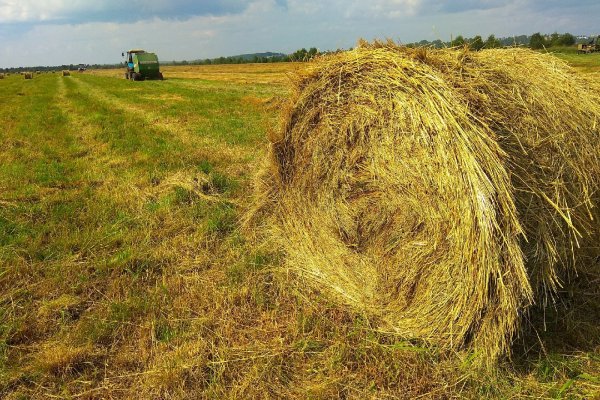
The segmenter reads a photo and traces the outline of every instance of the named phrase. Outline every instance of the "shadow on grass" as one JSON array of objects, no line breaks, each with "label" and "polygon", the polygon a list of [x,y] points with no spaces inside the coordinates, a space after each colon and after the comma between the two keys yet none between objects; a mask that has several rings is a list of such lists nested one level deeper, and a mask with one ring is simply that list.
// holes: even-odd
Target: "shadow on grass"
[{"label": "shadow on grass", "polygon": [[600,258],[592,262],[593,267],[586,271],[579,272],[578,276],[565,284],[553,301],[549,305],[538,304],[530,309],[521,337],[516,340],[513,346],[513,359],[515,368],[522,373],[534,373],[538,379],[550,381],[561,377],[576,380],[584,371],[584,366],[589,363],[600,364],[600,356],[597,351],[600,347]]}]

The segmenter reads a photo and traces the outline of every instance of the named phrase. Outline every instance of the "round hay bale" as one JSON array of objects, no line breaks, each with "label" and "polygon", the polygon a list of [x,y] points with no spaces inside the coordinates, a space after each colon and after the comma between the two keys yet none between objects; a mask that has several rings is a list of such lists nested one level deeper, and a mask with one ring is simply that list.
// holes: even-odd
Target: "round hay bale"
[{"label": "round hay bale", "polygon": [[33,79],[33,73],[31,72],[25,72],[24,75],[24,79]]},{"label": "round hay bale", "polygon": [[0,73],[0,79],[4,79],[5,78],[5,74],[4,73]]},{"label": "round hay bale", "polygon": [[555,289],[582,253],[577,249],[591,231],[592,194],[598,189],[600,97],[564,63],[552,56],[519,49],[480,51],[407,49],[388,43],[362,44],[353,51],[319,58],[296,78],[280,130],[271,134],[269,157],[256,182],[256,205],[247,219],[261,222],[265,238],[284,251],[286,267],[304,281],[408,338],[419,338],[445,349],[472,349],[481,361],[490,363],[506,352],[520,325],[520,318],[534,300]]},{"label": "round hay bale", "polygon": [[62,72],[62,76],[70,76],[70,71],[67,70],[63,70]]}]

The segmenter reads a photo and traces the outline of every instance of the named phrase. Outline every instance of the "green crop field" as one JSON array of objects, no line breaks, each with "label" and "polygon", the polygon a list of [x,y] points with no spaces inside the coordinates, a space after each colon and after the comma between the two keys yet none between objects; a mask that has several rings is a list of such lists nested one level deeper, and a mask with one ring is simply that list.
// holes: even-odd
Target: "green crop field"
[{"label": "green crop field", "polygon": [[[434,348],[374,329],[368,320],[334,304],[278,272],[278,254],[253,244],[251,234],[240,227],[240,220],[252,199],[252,179],[266,153],[266,133],[277,127],[279,106],[288,91],[281,74],[269,84],[257,70],[242,79],[244,66],[211,67],[211,74],[219,79],[183,78],[173,72],[165,81],[133,82],[113,77],[85,73],[64,77],[54,74],[35,75],[31,81],[14,74],[0,81],[0,398],[13,399],[61,399],[312,398],[394,399],[399,398],[592,398],[600,393],[600,363],[598,329],[599,303],[595,293],[581,293],[585,306],[566,309],[562,303],[546,311],[544,324],[537,310],[531,313],[532,326],[517,342],[512,360],[504,360],[496,371],[475,370],[470,354],[440,354]],[[226,79],[231,70],[237,79]]]},{"label": "green crop field", "polygon": [[578,69],[580,71],[586,73],[600,73],[600,53],[582,54],[577,53],[576,48],[572,47],[566,48],[555,48],[557,49],[550,48],[549,51]]}]

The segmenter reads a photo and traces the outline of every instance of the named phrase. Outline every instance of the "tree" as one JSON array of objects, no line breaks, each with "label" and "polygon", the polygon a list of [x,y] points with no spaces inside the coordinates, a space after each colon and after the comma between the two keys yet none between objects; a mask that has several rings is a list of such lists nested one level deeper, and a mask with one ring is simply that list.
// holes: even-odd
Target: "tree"
[{"label": "tree", "polygon": [[452,42],[452,46],[461,46],[465,45],[465,40],[463,36],[462,35],[458,35]]},{"label": "tree", "polygon": [[489,35],[486,41],[484,47],[490,49],[502,47],[502,45],[500,41],[495,37],[496,36],[492,34],[490,35]]},{"label": "tree", "polygon": [[576,43],[576,39],[575,36],[569,33],[561,34],[557,41],[557,45],[562,46],[572,46]]},{"label": "tree", "polygon": [[555,46],[559,45],[560,37],[560,35],[556,32],[555,32],[551,34],[549,40],[549,45],[551,46]]},{"label": "tree", "polygon": [[529,39],[527,35],[520,35],[518,36],[514,36],[512,45],[526,45],[529,43]]},{"label": "tree", "polygon": [[436,48],[440,48],[444,47],[444,43],[439,39],[437,39],[430,43]]},{"label": "tree", "polygon": [[292,60],[295,61],[306,61],[308,51],[304,48],[303,48],[294,52],[291,56]]},{"label": "tree", "polygon": [[484,44],[485,45],[481,36],[480,35],[476,35],[470,42],[469,45],[472,50],[478,51],[484,48]]},{"label": "tree", "polygon": [[533,49],[540,49],[545,48],[547,44],[545,38],[538,32],[539,33],[534,33],[531,37],[529,43],[529,47]]}]

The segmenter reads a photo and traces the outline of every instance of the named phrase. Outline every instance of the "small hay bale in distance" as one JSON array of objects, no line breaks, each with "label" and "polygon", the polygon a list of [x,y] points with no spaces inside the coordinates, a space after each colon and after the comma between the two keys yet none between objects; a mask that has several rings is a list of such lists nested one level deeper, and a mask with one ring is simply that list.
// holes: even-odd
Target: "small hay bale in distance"
[{"label": "small hay bale in distance", "polygon": [[31,72],[25,72],[24,75],[24,79],[33,79],[33,73]]},{"label": "small hay bale in distance", "polygon": [[62,76],[64,77],[66,76],[70,76],[70,71],[66,70],[63,70],[62,72]]},{"label": "small hay bale in distance", "polygon": [[5,74],[4,73],[0,73],[0,79],[4,79],[5,78]]},{"label": "small hay bale in distance", "polygon": [[600,91],[589,90],[590,84],[555,57],[521,49],[481,51],[408,49],[389,43],[362,44],[354,50],[316,59],[296,79],[280,130],[271,134],[270,155],[255,184],[256,205],[247,217],[249,221],[260,221],[265,239],[284,251],[286,267],[307,283],[405,337],[422,339],[443,349],[475,351],[478,362],[491,366],[500,355],[507,354],[526,310],[536,300],[557,289],[565,275],[583,255],[577,248],[594,232],[590,215],[599,177]]}]

